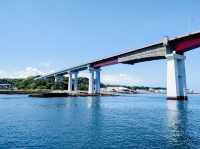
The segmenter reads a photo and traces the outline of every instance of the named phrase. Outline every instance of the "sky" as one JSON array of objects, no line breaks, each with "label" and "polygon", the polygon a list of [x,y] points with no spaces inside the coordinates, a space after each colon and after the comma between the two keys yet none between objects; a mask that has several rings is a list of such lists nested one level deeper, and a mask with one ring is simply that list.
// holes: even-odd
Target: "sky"
[{"label": "sky", "polygon": [[[131,0],[53,0],[7,0],[5,1],[0,1],[0,50],[1,54],[0,65],[0,78],[11,77],[26,77],[32,75],[49,73],[79,64],[85,63],[89,61],[129,50],[162,40],[164,36],[168,36],[172,37],[186,33],[200,30],[200,14],[199,12],[200,0]],[[103,83],[114,84],[155,86],[166,87],[166,60],[161,60],[157,61],[147,62],[133,65],[116,65],[103,68],[101,78]],[[185,54],[187,56],[186,65],[187,80],[188,88],[200,91],[200,73],[199,69],[200,61],[200,49],[196,49]],[[81,73],[82,76],[87,76],[87,71]]]}]

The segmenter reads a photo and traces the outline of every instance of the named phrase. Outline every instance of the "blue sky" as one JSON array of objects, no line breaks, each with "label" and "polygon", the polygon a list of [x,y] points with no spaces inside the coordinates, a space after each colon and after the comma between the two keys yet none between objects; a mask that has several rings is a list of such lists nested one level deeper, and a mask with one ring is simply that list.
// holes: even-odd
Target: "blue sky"
[{"label": "blue sky", "polygon": [[[188,32],[200,30],[200,14],[199,12],[200,0],[169,0],[165,1],[161,0],[84,0],[7,0],[0,2],[0,48],[1,54],[0,73],[0,77],[11,76],[13,77],[59,70],[67,67],[87,62],[94,59],[103,57],[129,49],[141,47],[146,44],[161,40],[166,35],[173,37]],[[117,83],[138,85],[159,86],[165,86],[166,82],[166,60],[137,64],[132,66],[126,65],[118,65],[104,68],[102,72],[103,77],[102,80],[108,83]],[[186,54],[187,58],[186,65],[188,87],[196,90],[200,90],[199,67],[200,49],[196,49]]]}]

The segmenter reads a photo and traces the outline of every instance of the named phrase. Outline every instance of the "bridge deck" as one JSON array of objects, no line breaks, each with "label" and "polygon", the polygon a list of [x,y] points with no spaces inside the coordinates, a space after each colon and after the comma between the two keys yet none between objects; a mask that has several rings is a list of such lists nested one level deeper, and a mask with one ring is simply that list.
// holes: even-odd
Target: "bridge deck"
[{"label": "bridge deck", "polygon": [[184,35],[173,38],[169,38],[168,40],[167,47],[166,46],[163,42],[163,41],[153,44],[138,49],[134,49],[124,53],[122,53],[105,58],[97,60],[81,65],[65,69],[64,70],[41,77],[42,78],[47,78],[52,77],[56,75],[64,75],[69,73],[69,71],[73,72],[78,71],[80,71],[88,69],[88,67],[98,68],[116,64],[120,63],[131,64],[147,61],[162,59],[166,59],[165,58],[166,53],[171,53],[175,51],[180,54],[193,49],[196,48],[200,47],[200,32],[196,32]]}]

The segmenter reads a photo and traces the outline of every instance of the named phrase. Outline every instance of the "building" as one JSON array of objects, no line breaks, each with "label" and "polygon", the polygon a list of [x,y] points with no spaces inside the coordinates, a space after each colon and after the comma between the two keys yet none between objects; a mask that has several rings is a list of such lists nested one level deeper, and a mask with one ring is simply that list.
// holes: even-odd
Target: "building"
[{"label": "building", "polygon": [[12,83],[11,84],[8,80],[4,79],[1,79],[0,82],[0,89],[3,89],[1,90],[6,89],[13,89],[13,87],[14,87]]}]

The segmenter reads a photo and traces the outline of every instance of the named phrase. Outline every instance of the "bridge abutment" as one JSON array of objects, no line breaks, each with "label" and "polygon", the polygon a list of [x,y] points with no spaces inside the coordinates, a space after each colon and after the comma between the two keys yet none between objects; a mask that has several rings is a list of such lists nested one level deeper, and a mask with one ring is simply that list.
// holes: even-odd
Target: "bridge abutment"
[{"label": "bridge abutment", "polygon": [[176,54],[175,51],[174,53],[166,55],[167,61],[167,99],[172,100],[187,100],[187,93],[186,78],[185,65],[185,61],[186,57],[183,55]]}]

